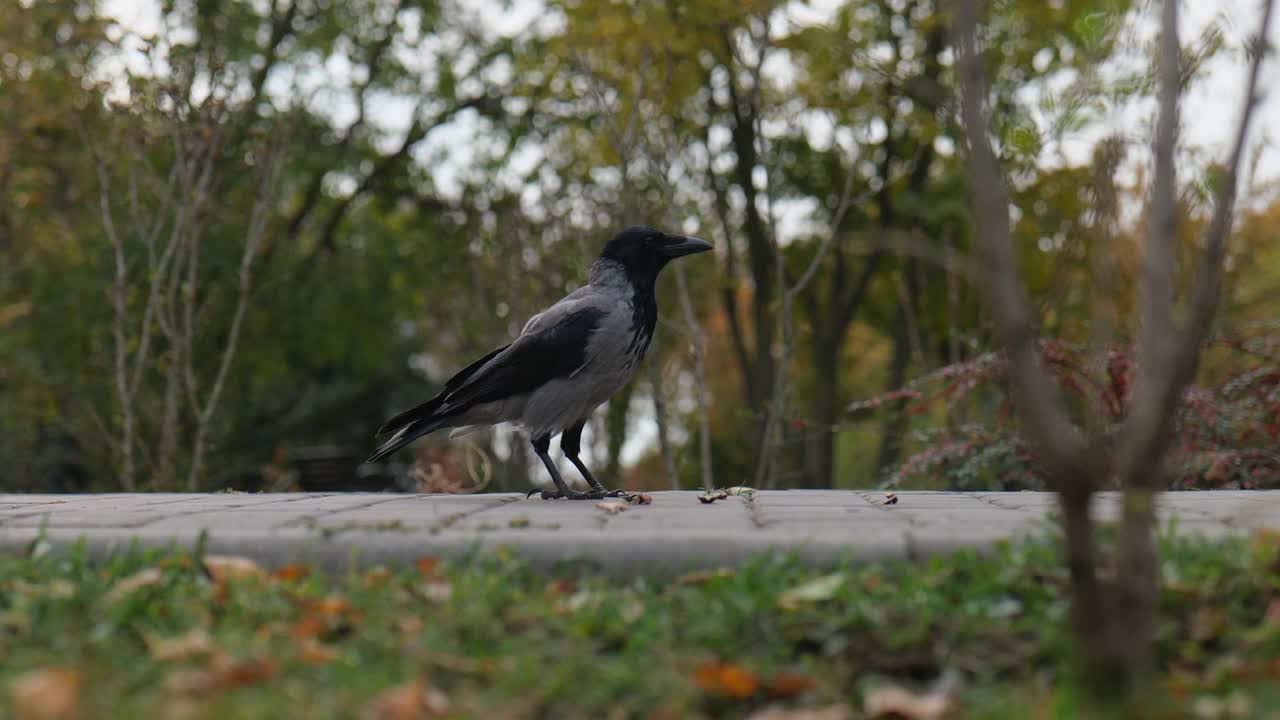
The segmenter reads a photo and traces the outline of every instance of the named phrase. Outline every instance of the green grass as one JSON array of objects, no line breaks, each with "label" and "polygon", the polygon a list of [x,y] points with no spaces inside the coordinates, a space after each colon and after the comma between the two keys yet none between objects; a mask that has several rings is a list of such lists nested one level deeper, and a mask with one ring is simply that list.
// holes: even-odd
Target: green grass
[{"label": "green grass", "polygon": [[[1052,544],[1036,541],[1007,547],[988,557],[967,553],[922,564],[899,563],[811,570],[784,559],[763,558],[737,571],[661,579],[610,580],[568,570],[549,575],[503,558],[419,568],[376,569],[340,576],[210,578],[201,561],[184,554],[137,554],[94,566],[78,553],[0,559],[0,717],[21,717],[34,671],[58,667],[71,671],[34,694],[72,693],[83,718],[318,718],[434,717],[438,715],[379,715],[370,709],[387,689],[416,681],[449,702],[443,717],[649,718],[746,717],[762,709],[826,708],[833,717],[861,718],[867,699],[889,685],[919,692],[942,676],[957,689],[959,716],[985,718],[1074,716],[1070,686],[1063,673],[1070,647],[1062,634],[1066,580]],[[1161,716],[1235,710],[1256,718],[1280,705],[1280,573],[1274,537],[1222,543],[1166,542],[1159,637],[1162,697],[1150,700]],[[149,571],[131,592],[120,583]]]}]

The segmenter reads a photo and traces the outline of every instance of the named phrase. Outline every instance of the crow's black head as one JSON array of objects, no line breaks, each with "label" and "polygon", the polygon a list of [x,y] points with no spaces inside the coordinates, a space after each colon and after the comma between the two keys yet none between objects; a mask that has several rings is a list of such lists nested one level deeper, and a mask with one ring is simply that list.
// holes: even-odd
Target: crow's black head
[{"label": "crow's black head", "polygon": [[618,261],[632,274],[654,275],[672,259],[682,256],[712,250],[712,245],[700,239],[666,234],[653,228],[642,226],[633,226],[617,234],[606,246],[601,254],[601,258]]}]

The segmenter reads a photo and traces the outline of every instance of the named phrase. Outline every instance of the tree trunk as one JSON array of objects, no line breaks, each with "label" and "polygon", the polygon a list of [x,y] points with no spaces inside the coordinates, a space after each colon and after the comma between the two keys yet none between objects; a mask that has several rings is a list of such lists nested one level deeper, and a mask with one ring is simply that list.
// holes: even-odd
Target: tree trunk
[{"label": "tree trunk", "polygon": [[621,451],[626,438],[628,411],[635,388],[635,383],[629,383],[608,400],[604,421],[605,433],[607,437],[607,461],[605,475],[607,485],[620,487],[621,477]]},{"label": "tree trunk", "polygon": [[1092,492],[1078,488],[1091,486],[1093,479],[1087,479],[1060,486],[1059,499],[1063,514],[1067,561],[1072,580],[1072,600],[1071,619],[1085,687],[1089,690],[1092,701],[1108,705],[1137,699],[1148,684],[1154,667],[1153,656],[1155,621],[1159,590],[1154,535],[1154,496],[1151,492],[1131,491],[1125,494],[1114,578],[1098,578],[1096,549],[1093,542],[1095,528],[1088,509]]},{"label": "tree trunk", "polygon": [[[902,446],[901,439],[906,430],[907,418],[905,411],[906,400],[894,400],[887,405],[875,468],[875,473],[878,478],[890,467],[896,464],[901,454]],[[890,391],[897,390],[903,386],[910,357],[910,340],[908,333],[906,318],[906,309],[900,302],[896,310],[893,336],[894,348],[885,390]]]},{"label": "tree trunk", "polygon": [[839,359],[841,342],[827,337],[816,337],[813,344],[815,384],[811,407],[811,427],[806,428],[809,440],[805,445],[807,449],[805,461],[807,486],[814,488],[830,488],[835,486],[835,426],[839,419],[841,402],[839,395]]}]

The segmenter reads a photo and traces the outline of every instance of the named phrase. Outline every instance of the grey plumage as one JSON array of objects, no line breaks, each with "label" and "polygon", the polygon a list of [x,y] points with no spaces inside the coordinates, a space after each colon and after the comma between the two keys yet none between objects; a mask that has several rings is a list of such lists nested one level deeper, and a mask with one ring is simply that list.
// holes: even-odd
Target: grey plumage
[{"label": "grey plumage", "polygon": [[377,461],[422,436],[439,429],[454,428],[456,434],[477,426],[511,422],[530,436],[559,491],[543,496],[579,496],[566,488],[545,452],[551,437],[563,431],[562,447],[599,495],[603,490],[577,458],[579,435],[587,417],[632,378],[650,342],[656,322],[655,281],[662,267],[673,258],[707,250],[712,246],[700,240],[669,235],[640,226],[623,231],[610,242],[590,270],[588,283],[529,320],[515,341],[486,355],[454,376],[436,397],[389,420],[378,432],[388,435],[369,459]]}]

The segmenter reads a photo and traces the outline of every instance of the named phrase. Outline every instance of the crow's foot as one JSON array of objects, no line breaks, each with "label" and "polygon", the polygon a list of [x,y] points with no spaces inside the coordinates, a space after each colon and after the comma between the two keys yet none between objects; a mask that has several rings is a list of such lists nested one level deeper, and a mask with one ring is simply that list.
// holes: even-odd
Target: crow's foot
[{"label": "crow's foot", "polygon": [[619,489],[611,491],[601,488],[588,492],[589,498],[594,499],[619,498],[630,501],[634,494]]},{"label": "crow's foot", "polygon": [[535,488],[528,493],[526,497],[529,498],[538,493],[542,500],[549,500],[565,498],[572,500],[585,500],[595,498],[592,494],[578,492],[570,490],[567,494],[558,490],[540,490]]}]

